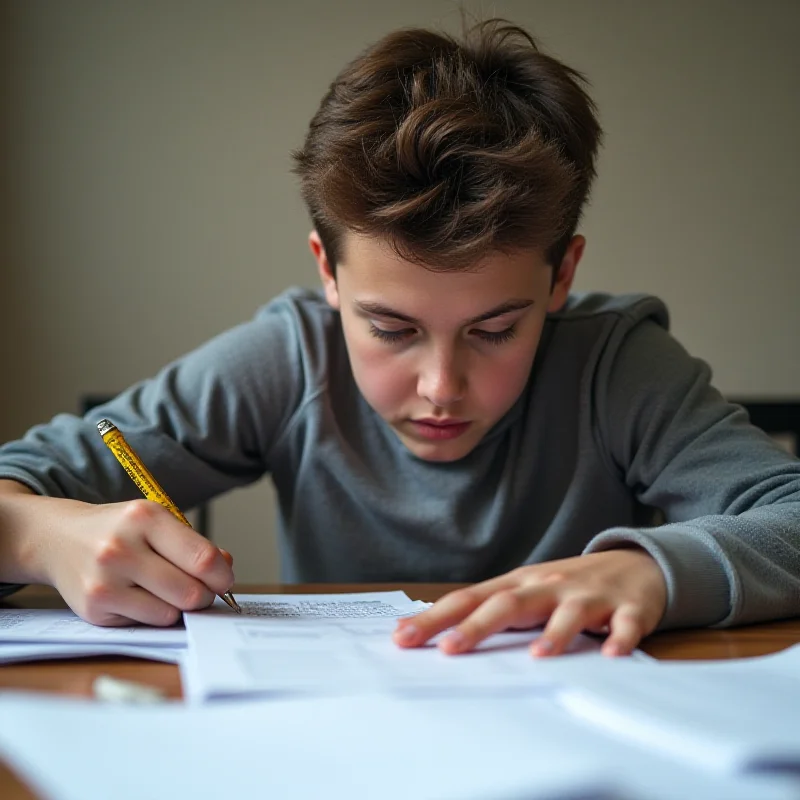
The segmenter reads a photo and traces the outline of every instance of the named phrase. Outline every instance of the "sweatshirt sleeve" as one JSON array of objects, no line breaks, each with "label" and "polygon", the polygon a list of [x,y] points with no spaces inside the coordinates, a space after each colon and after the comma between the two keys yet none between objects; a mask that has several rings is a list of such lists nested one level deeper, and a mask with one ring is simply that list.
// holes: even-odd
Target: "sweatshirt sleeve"
[{"label": "sweatshirt sleeve", "polygon": [[301,354],[303,322],[297,305],[283,300],[267,305],[251,320],[220,335],[166,367],[154,377],[133,386],[108,403],[93,410],[84,418],[62,413],[48,423],[32,428],[22,439],[0,446],[0,478],[16,479],[39,494],[76,499],[91,503],[106,503],[140,497],[138,490],[104,443],[95,425],[103,417],[117,425],[135,451],[180,508],[189,509],[223,492],[253,482],[270,469],[270,453],[274,443],[289,424],[309,385]]},{"label": "sweatshirt sleeve", "polygon": [[662,510],[667,524],[649,528],[612,528],[591,539],[584,552],[595,552],[636,544],[648,551],[662,567],[668,586],[668,606],[659,628],[741,624],[800,615],[800,462],[750,423],[743,408],[726,402],[710,384],[711,371],[703,361],[691,357],[664,328],[649,318],[625,330],[598,369],[594,388],[596,427],[612,468],[642,503]]}]

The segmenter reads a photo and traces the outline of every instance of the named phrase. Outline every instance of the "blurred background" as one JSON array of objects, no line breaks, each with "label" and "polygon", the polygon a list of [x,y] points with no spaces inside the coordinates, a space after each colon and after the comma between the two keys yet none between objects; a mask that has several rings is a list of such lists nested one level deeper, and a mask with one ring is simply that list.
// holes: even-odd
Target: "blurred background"
[{"label": "blurred background", "polygon": [[[315,270],[306,245],[309,223],[290,169],[290,151],[301,144],[309,120],[334,74],[362,48],[393,28],[412,25],[459,30],[459,5],[441,0],[263,0],[69,0],[0,0],[0,442],[61,411],[77,409],[82,394],[117,392],[213,335],[251,316],[260,305],[291,284],[316,285]],[[482,16],[500,15],[528,28],[547,50],[589,76],[606,135],[596,187],[582,227],[589,243],[576,288],[655,293],[669,304],[674,335],[693,353],[711,362],[719,389],[737,397],[800,397],[800,296],[798,200],[800,189],[800,4],[794,0],[527,0],[477,3],[465,1],[462,8]],[[277,580],[272,487],[266,481],[212,503],[213,539],[234,553],[239,581]]]}]

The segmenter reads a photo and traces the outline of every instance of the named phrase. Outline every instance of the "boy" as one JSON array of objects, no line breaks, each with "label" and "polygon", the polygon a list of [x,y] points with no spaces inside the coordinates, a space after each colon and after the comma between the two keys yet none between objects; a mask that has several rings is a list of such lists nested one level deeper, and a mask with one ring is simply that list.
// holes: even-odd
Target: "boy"
[{"label": "boy", "polygon": [[[346,67],[325,95],[295,162],[314,227],[309,240],[325,292],[291,291],[272,301],[253,320],[225,333],[81,420],[64,414],[0,449],[0,581],[52,583],[76,612],[95,624],[173,624],[182,610],[203,607],[232,586],[233,574],[223,554],[160,507],[143,499],[100,439],[94,423],[104,416],[117,424],[175,501],[184,509],[270,473],[279,493],[283,578],[288,581],[477,581],[397,626],[395,641],[413,647],[452,626],[440,645],[446,653],[463,652],[497,629],[546,624],[533,654],[559,654],[581,629],[608,630],[604,653],[625,654],[656,627],[730,625],[800,613],[800,467],[709,386],[709,370],[668,336],[665,306],[650,297],[569,296],[586,241],[575,232],[591,184],[601,131],[580,74],[541,53],[524,31],[494,20],[469,30],[461,41],[418,29],[390,34]],[[667,524],[652,526],[657,508]]]}]

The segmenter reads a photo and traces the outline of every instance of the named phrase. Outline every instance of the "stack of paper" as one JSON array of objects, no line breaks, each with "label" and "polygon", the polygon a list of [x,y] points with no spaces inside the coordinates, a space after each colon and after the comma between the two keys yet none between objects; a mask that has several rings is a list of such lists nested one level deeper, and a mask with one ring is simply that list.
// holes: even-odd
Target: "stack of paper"
[{"label": "stack of paper", "polygon": [[504,800],[555,798],[798,800],[800,790],[800,646],[763,658],[716,662],[656,662],[646,658],[606,659],[593,638],[577,637],[567,657],[532,660],[527,649],[536,631],[494,635],[473,653],[448,658],[434,646],[400,650],[389,638],[398,617],[415,614],[427,606],[399,592],[344,595],[242,595],[243,616],[235,615],[220,601],[208,610],[184,614],[186,630],[94,629],[61,612],[17,612],[2,626],[1,638],[45,636],[52,646],[131,647],[186,654],[181,664],[185,695],[199,704],[166,703],[155,707],[111,707],[85,701],[7,694],[0,696],[0,751],[47,800],[82,800],[191,797],[198,800],[241,795],[281,798],[434,798]]},{"label": "stack of paper", "polygon": [[180,662],[186,648],[186,633],[183,627],[159,628],[144,626],[116,627],[98,627],[85,622],[68,609],[1,609],[0,614],[0,664],[23,661],[110,655],[122,655],[174,663]]},{"label": "stack of paper", "polygon": [[148,707],[113,707],[71,700],[0,696],[0,749],[46,800],[170,800],[181,797],[203,800],[240,797],[265,797],[278,799],[381,800],[677,800],[797,800],[797,787],[745,776],[734,779],[715,775],[598,734],[539,697],[486,696],[478,692],[474,697],[411,699],[384,695],[219,703],[200,706],[173,704]]},{"label": "stack of paper", "polygon": [[644,743],[670,757],[722,772],[755,771],[795,773],[800,779],[800,644],[781,652],[759,658],[712,662],[667,662],[603,661],[590,665],[567,661],[560,670],[554,662],[543,665],[543,670],[559,680],[558,701],[570,714],[609,734],[629,741]]}]

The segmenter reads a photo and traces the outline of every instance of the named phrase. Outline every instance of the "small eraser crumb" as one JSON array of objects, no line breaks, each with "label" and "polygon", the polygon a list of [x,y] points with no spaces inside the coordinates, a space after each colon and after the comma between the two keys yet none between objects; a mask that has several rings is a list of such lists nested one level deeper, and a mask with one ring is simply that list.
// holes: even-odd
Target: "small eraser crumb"
[{"label": "small eraser crumb", "polygon": [[93,695],[99,700],[116,703],[149,704],[163,702],[166,698],[164,692],[156,688],[142,684],[115,678],[108,675],[101,675],[93,681]]}]

